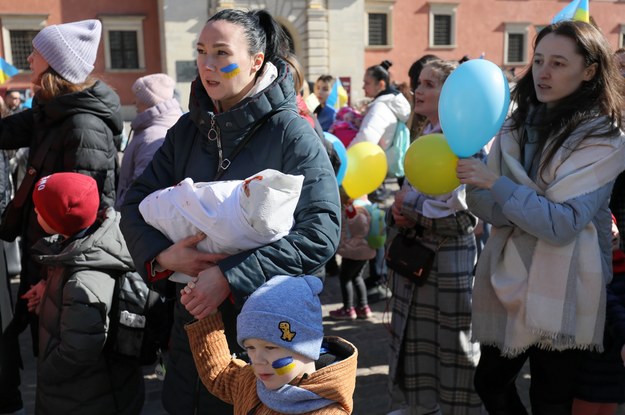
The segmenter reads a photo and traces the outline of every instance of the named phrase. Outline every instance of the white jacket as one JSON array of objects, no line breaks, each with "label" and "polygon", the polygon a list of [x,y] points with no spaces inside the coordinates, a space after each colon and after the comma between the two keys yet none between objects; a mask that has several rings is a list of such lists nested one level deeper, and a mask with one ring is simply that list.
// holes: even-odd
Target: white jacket
[{"label": "white jacket", "polygon": [[398,120],[407,122],[411,112],[411,106],[402,93],[393,94],[389,92],[374,99],[369,106],[358,133],[350,144],[350,147],[359,142],[367,141],[379,145],[382,149],[386,149],[392,142],[397,124]]}]

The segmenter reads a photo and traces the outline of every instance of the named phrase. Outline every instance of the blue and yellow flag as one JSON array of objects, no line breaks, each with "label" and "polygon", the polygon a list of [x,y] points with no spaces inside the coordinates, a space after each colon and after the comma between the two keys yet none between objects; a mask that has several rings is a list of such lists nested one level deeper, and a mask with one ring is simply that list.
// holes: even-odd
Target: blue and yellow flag
[{"label": "blue and yellow flag", "polygon": [[5,60],[1,57],[0,58],[0,85],[5,83],[6,82],[12,77],[18,73],[19,71],[17,68],[10,64]]},{"label": "blue and yellow flag", "polygon": [[348,100],[347,93],[342,84],[339,78],[337,77],[334,82],[333,87],[326,101],[326,106],[332,107],[338,111],[342,107],[346,105]]},{"label": "blue and yellow flag", "polygon": [[556,23],[560,21],[566,20],[570,20],[581,21],[588,23],[590,22],[589,7],[589,0],[573,0],[564,8],[553,18],[551,23]]}]

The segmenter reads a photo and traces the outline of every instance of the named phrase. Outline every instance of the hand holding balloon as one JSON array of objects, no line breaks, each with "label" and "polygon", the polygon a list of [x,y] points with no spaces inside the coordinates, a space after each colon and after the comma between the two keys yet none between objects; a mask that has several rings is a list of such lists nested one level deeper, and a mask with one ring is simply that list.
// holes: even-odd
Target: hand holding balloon
[{"label": "hand holding balloon", "polygon": [[457,177],[460,181],[460,183],[473,185],[479,188],[486,189],[491,189],[495,182],[500,176],[491,171],[482,161],[474,158],[458,159],[456,170]]}]

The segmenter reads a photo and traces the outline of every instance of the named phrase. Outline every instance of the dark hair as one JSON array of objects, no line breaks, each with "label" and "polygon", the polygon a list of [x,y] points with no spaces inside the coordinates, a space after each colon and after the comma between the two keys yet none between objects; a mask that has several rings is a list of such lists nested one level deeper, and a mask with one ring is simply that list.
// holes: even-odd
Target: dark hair
[{"label": "dark hair", "polygon": [[301,64],[297,58],[294,54],[289,53],[284,59],[289,65],[292,70],[293,76],[293,80],[296,93],[300,93],[303,87],[305,81],[304,70]]},{"label": "dark hair", "polygon": [[378,82],[380,81],[384,81],[387,89],[390,85],[390,78],[389,69],[392,65],[392,62],[388,60],[384,60],[378,65],[371,66],[366,70],[366,74],[374,79]]},{"label": "dark hair", "polygon": [[435,55],[430,54],[426,54],[421,57],[413,63],[409,69],[408,74],[410,81],[410,87],[413,92],[416,89],[418,81],[419,76],[425,64],[433,60],[439,60],[440,58]]},{"label": "dark hair", "polygon": [[[540,170],[551,161],[558,149],[562,147],[569,136],[582,122],[597,117],[598,113],[609,117],[612,122],[608,130],[588,134],[584,139],[596,135],[617,135],[621,125],[621,111],[623,107],[623,78],[620,74],[611,48],[602,33],[594,26],[584,22],[568,20],[549,25],[539,32],[534,43],[534,50],[545,36],[551,33],[569,38],[575,43],[577,52],[583,57],[585,66],[597,65],[594,77],[588,81],[583,81],[579,88],[568,96],[563,98],[552,108],[547,111],[542,108],[541,117],[535,126],[538,132],[540,150],[547,153]],[[531,106],[541,105],[537,98],[533,78],[532,64],[531,63],[512,91],[512,100],[516,101],[517,107],[512,114],[512,129],[518,129],[526,122]],[[521,137],[521,146],[525,138]]]},{"label": "dark hair", "polygon": [[335,79],[332,75],[326,74],[322,74],[324,75],[320,75],[315,82],[315,83],[320,82],[325,82],[331,84],[329,85],[333,85]]},{"label": "dark hair", "polygon": [[264,62],[271,61],[277,58],[283,59],[290,54],[288,39],[281,27],[266,10],[245,11],[234,9],[225,9],[220,11],[208,19],[207,22],[223,20],[241,26],[244,30],[248,45],[248,51],[251,56],[259,52],[264,52]]}]

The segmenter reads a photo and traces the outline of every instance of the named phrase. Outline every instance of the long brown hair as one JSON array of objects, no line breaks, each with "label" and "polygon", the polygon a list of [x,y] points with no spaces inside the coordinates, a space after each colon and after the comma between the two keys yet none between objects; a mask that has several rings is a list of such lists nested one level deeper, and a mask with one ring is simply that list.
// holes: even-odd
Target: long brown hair
[{"label": "long brown hair", "polygon": [[71,93],[81,91],[91,86],[96,82],[96,78],[89,77],[82,83],[73,83],[66,80],[62,77],[53,69],[50,67],[45,71],[44,71],[39,79],[39,84],[40,88],[38,88],[35,94],[39,101],[48,101],[55,97]]},{"label": "long brown hair", "polygon": [[[546,155],[540,169],[542,170],[553,158],[558,149],[562,147],[572,132],[582,123],[601,115],[608,116],[612,123],[600,131],[590,132],[585,138],[596,136],[616,136],[621,126],[621,113],[624,102],[623,91],[623,78],[619,72],[611,47],[599,29],[590,24],[578,21],[563,21],[547,26],[539,32],[534,43],[534,50],[545,36],[551,33],[569,38],[575,43],[577,52],[583,57],[585,66],[597,65],[595,76],[590,81],[584,81],[576,91],[561,100],[547,111],[545,106],[537,100],[533,78],[532,65],[531,63],[512,91],[511,97],[517,104],[517,108],[512,114],[512,129],[519,129],[527,122],[531,107],[540,107],[541,111],[539,119],[531,125],[537,129],[540,149]],[[520,145],[524,145],[526,137],[522,136]]]}]

